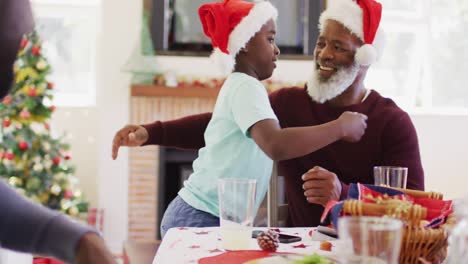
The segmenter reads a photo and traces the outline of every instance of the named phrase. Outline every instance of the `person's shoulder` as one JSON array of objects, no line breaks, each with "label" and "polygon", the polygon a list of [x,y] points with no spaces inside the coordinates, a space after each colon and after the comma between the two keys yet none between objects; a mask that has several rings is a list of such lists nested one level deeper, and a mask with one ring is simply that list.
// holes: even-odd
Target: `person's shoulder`
[{"label": "person's shoulder", "polygon": [[412,123],[411,119],[408,113],[404,110],[392,99],[381,95],[376,91],[372,90],[371,94],[373,103],[371,108],[371,112],[372,112],[379,116],[381,120],[386,120],[387,123],[391,123],[396,126],[405,126]]},{"label": "person's shoulder", "polygon": [[381,94],[374,90],[372,90],[370,95],[369,96],[372,102],[373,102],[373,106],[374,110],[380,110],[380,112],[399,114],[406,114],[407,116],[407,112],[405,111],[399,106],[397,104],[393,99],[386,97],[382,96]]}]

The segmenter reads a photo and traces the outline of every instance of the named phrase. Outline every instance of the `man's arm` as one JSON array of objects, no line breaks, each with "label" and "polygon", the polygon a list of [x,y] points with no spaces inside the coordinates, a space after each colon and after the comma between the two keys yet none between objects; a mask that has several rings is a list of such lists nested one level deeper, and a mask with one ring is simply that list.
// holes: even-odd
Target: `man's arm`
[{"label": "man's arm", "polygon": [[[43,207],[28,200],[21,196],[0,179],[0,211],[4,213],[0,219],[0,241],[1,247],[17,251],[43,255],[53,256],[69,263],[115,263],[111,255],[107,250],[102,239],[97,236],[92,229],[71,221],[62,214]],[[91,254],[95,254],[94,258],[85,257]],[[91,250],[95,252],[88,252]]]},{"label": "man's arm", "polygon": [[158,121],[142,126],[148,131],[148,140],[142,145],[151,145],[149,144],[189,149],[199,149],[205,146],[204,134],[213,113],[204,113],[202,114],[193,115],[165,122]]},{"label": "man's arm", "polygon": [[409,189],[424,190],[424,173],[421,162],[419,146],[416,130],[408,114],[404,112],[402,112],[394,116],[387,124],[383,131],[382,143],[383,147],[383,151],[381,163],[390,166],[400,166],[408,168],[407,188]]}]

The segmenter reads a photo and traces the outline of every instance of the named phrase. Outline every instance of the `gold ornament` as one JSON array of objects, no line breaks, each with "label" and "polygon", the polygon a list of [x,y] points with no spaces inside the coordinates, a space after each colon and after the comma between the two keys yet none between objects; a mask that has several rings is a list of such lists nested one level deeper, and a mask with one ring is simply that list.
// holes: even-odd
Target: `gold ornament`
[{"label": "gold ornament", "polygon": [[56,196],[58,196],[59,195],[61,191],[61,187],[57,184],[53,184],[51,188],[51,193]]},{"label": "gold ornament", "polygon": [[38,70],[42,70],[46,69],[47,65],[47,63],[43,60],[39,60],[37,64],[36,63],[36,67]]},{"label": "gold ornament", "polygon": [[75,206],[71,207],[68,211],[69,215],[73,216],[77,216],[79,213],[79,211],[77,207]]},{"label": "gold ornament", "polygon": [[15,187],[19,187],[23,185],[23,181],[22,179],[15,176],[11,176],[13,177],[10,177],[8,181],[11,186]]},{"label": "gold ornament", "polygon": [[46,191],[42,193],[39,196],[39,201],[43,204],[47,204],[49,200],[50,194]]}]

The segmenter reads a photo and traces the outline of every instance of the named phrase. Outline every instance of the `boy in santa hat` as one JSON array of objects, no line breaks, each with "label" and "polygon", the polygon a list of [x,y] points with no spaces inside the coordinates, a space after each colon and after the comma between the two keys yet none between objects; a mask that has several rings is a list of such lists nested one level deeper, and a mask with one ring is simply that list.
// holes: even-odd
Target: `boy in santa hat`
[{"label": "boy in santa hat", "polygon": [[364,133],[366,126],[366,116],[358,113],[346,112],[337,119],[322,125],[309,127],[301,127],[282,129],[270,105],[267,92],[260,81],[271,77],[280,52],[275,43],[277,10],[267,1],[253,3],[240,0],[224,0],[226,1],[204,4],[198,10],[205,34],[211,39],[214,51],[211,56],[228,76],[219,93],[212,118],[205,132],[206,146],[199,151],[199,156],[193,163],[194,171],[165,212],[161,225],[161,233],[163,237],[168,228],[186,226],[194,227],[219,226],[219,217],[217,184],[219,178],[234,178],[255,179],[257,183],[257,194],[255,202],[255,208],[259,207],[268,189],[273,160],[281,160],[290,159],[308,154],[340,139],[352,142],[358,141]]}]

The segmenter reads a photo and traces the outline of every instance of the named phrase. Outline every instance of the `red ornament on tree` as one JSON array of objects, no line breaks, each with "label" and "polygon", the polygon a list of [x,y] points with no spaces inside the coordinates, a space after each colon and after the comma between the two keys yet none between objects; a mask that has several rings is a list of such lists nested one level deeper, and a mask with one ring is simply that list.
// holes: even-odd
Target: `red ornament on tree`
[{"label": "red ornament on tree", "polygon": [[3,127],[5,127],[5,128],[10,126],[11,125],[11,121],[7,119],[8,120],[4,120],[3,123]]},{"label": "red ornament on tree", "polygon": [[24,119],[25,119],[29,118],[31,114],[30,113],[28,110],[24,109],[20,112],[20,117]]},{"label": "red ornament on tree", "polygon": [[70,160],[71,159],[71,155],[70,152],[68,152],[64,154],[64,159],[66,160]]},{"label": "red ornament on tree", "polygon": [[24,49],[27,45],[29,43],[28,39],[24,38],[23,38],[20,45],[21,49]]},{"label": "red ornament on tree", "polygon": [[24,151],[28,149],[28,143],[24,141],[20,141],[18,144],[19,149]]},{"label": "red ornament on tree", "polygon": [[54,157],[52,161],[53,161],[53,164],[58,165],[60,164],[60,157],[56,156],[57,157]]},{"label": "red ornament on tree", "polygon": [[74,197],[73,192],[70,190],[66,190],[64,193],[64,198],[70,199]]},{"label": "red ornament on tree", "polygon": [[40,50],[41,50],[40,46],[34,46],[31,50],[32,54],[37,56],[40,55]]},{"label": "red ornament on tree", "polygon": [[33,97],[37,96],[38,94],[37,89],[33,88],[31,88],[28,92],[28,96]]},{"label": "red ornament on tree", "polygon": [[10,96],[6,96],[3,100],[3,104],[7,105],[11,103],[12,101],[12,97]]},{"label": "red ornament on tree", "polygon": [[4,158],[8,159],[9,160],[13,160],[15,156],[14,153],[10,152],[6,153],[4,153]]},{"label": "red ornament on tree", "polygon": [[49,109],[52,113],[56,108],[56,107],[52,105],[52,106],[49,107]]},{"label": "red ornament on tree", "polygon": [[49,89],[53,89],[54,87],[54,83],[50,82],[47,83],[47,88]]}]

